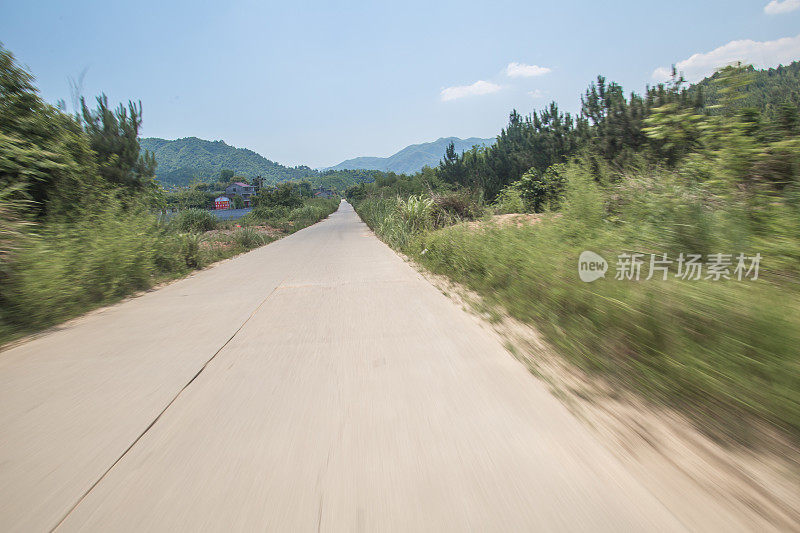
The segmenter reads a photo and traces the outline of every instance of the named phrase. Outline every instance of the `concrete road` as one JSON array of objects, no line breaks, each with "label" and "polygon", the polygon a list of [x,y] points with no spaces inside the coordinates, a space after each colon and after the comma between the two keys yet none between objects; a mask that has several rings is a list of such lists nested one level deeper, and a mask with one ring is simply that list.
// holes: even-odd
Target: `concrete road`
[{"label": "concrete road", "polygon": [[319,224],[163,288],[87,316],[0,355],[0,530],[5,531],[355,531],[681,531],[682,523],[624,469],[619,462],[488,333],[371,234],[345,202],[337,213]]}]

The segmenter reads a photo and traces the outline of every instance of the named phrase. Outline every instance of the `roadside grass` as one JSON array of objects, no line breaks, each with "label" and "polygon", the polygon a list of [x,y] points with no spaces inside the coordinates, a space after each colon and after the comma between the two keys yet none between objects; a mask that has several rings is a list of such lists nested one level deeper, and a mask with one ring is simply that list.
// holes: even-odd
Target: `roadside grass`
[{"label": "roadside grass", "polygon": [[488,215],[481,200],[468,192],[460,191],[450,191],[429,196],[421,195],[412,195],[406,198],[398,197],[368,197],[355,203],[354,207],[361,218],[378,236],[394,248],[403,250],[409,245],[414,237],[420,233],[466,221],[472,221]]},{"label": "roadside grass", "polygon": [[[586,246],[559,243],[559,221],[553,219],[537,227],[497,227],[476,231],[460,226],[420,235],[411,256],[433,272],[446,275],[506,309],[515,318],[535,324],[562,355],[585,370],[603,373],[619,386],[633,388],[652,398],[697,415],[714,432],[747,441],[747,425],[741,417],[755,416],[795,436],[800,436],[800,363],[797,355],[800,344],[800,308],[797,295],[768,282],[656,280],[634,282],[607,279],[585,284],[577,278],[577,257]],[[616,255],[617,248],[592,241],[588,247],[606,257]]]},{"label": "roadside grass", "polygon": [[[672,175],[632,176],[605,194],[579,169],[573,168],[562,213],[546,215],[535,225],[458,224],[433,230],[413,231],[384,199],[366,199],[356,207],[360,215],[387,243],[399,249],[436,274],[442,274],[480,294],[489,303],[504,308],[512,317],[534,324],[561,355],[584,370],[601,374],[618,387],[636,391],[655,402],[670,405],[693,417],[709,434],[748,443],[756,441],[753,429],[763,422],[796,440],[800,439],[800,300],[798,237],[798,221],[794,210],[771,204],[768,225],[743,216],[739,200],[708,209],[699,190],[680,185]],[[674,268],[666,279],[657,278],[637,281],[614,279],[616,257],[621,253],[668,253],[673,260],[680,253],[761,253],[763,257],[759,280],[676,280]],[[610,262],[605,278],[586,284],[578,278],[578,257],[583,250],[595,251]]]},{"label": "roadside grass", "polygon": [[317,198],[305,200],[304,205],[291,209],[284,206],[264,207],[257,207],[240,220],[231,222],[244,226],[264,224],[287,233],[293,233],[326,217],[338,209],[340,199],[336,198],[329,199]]},{"label": "roadside grass", "polygon": [[266,221],[253,216],[239,221],[218,222],[210,213],[190,209],[169,221],[159,223],[157,217],[145,210],[126,209],[115,204],[78,222],[32,226],[16,238],[14,252],[0,273],[0,346],[15,338],[38,331],[162,282],[182,277],[192,271],[263,245],[315,223],[331,214],[338,206],[338,200],[309,200],[306,205]]}]

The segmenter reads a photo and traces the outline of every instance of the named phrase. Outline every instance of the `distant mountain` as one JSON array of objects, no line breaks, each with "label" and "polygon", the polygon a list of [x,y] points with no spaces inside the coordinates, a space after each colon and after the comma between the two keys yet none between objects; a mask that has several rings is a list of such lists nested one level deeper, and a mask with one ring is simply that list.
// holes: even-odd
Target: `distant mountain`
[{"label": "distant mountain", "polygon": [[433,167],[437,165],[443,157],[448,145],[452,142],[457,152],[460,153],[470,149],[475,145],[483,145],[488,146],[494,144],[495,139],[470,138],[462,139],[454,137],[440,138],[433,142],[411,145],[388,157],[359,157],[344,161],[330,168],[334,170],[351,169],[364,169],[396,172],[409,174],[417,172],[427,165]]},{"label": "distant mountain", "polygon": [[317,175],[317,171],[306,166],[288,167],[272,161],[251,150],[228,145],[223,141],[210,141],[192,137],[173,140],[168,140],[157,138],[140,138],[140,146],[142,150],[148,150],[154,153],[157,164],[156,178],[165,186],[179,186],[186,185],[197,179],[208,181],[217,178],[221,170],[227,169],[233,170],[236,175],[248,177],[263,176],[267,183],[300,179]]}]

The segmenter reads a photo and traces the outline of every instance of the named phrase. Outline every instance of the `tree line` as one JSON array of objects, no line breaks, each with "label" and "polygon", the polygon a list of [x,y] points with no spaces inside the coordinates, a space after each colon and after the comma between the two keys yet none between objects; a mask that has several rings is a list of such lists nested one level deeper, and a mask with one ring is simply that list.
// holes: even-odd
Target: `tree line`
[{"label": "tree line", "polygon": [[755,71],[751,66],[733,65],[720,70],[712,77],[690,87],[675,71],[670,82],[648,88],[644,94],[626,93],[620,85],[599,76],[582,95],[580,112],[574,115],[560,111],[555,102],[524,117],[515,110],[510,113],[508,125],[499,133],[496,144],[489,147],[478,147],[458,155],[451,144],[434,173],[435,178],[447,184],[481,190],[490,201],[496,198],[503,188],[525,176],[546,196],[552,187],[548,182],[548,169],[578,155],[590,160],[600,181],[632,165],[661,164],[674,167],[693,153],[702,153],[719,148],[722,139],[749,146],[750,156],[741,170],[761,185],[779,189],[797,178],[796,155],[792,154],[798,130],[799,77],[800,61],[789,66],[767,71]]}]

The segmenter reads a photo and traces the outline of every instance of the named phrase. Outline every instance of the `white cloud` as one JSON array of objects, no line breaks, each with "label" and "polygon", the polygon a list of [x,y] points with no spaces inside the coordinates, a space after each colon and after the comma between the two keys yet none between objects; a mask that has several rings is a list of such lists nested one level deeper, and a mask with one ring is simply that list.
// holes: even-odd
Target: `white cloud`
[{"label": "white cloud", "polygon": [[665,67],[657,67],[652,74],[652,78],[658,81],[665,81],[670,79],[672,74],[672,69]]},{"label": "white cloud", "polygon": [[544,94],[541,90],[537,89],[536,90],[530,91],[527,94],[531,97],[535,99],[539,99],[544,97]]},{"label": "white cloud", "polygon": [[[711,74],[718,68],[740,61],[745,64],[752,64],[756,67],[761,68],[773,67],[782,64],[787,64],[800,58],[800,35],[769,41],[737,40],[730,42],[707,53],[698,53],[676,64],[678,72],[683,73],[686,79],[691,82],[697,81]],[[658,81],[665,81],[671,76],[671,69],[666,67],[660,67],[654,70],[652,77]]]},{"label": "white cloud", "polygon": [[771,0],[764,8],[764,13],[772,15],[787,13],[796,10],[800,7],[800,0]]},{"label": "white cloud", "polygon": [[549,73],[551,69],[547,67],[543,67],[535,65],[529,65],[513,62],[507,65],[506,70],[506,74],[510,77],[529,77],[538,76]]},{"label": "white cloud", "polygon": [[499,91],[502,87],[496,84],[482,80],[479,80],[470,85],[448,87],[441,90],[441,101],[447,101],[472,96],[483,95],[493,93]]}]

